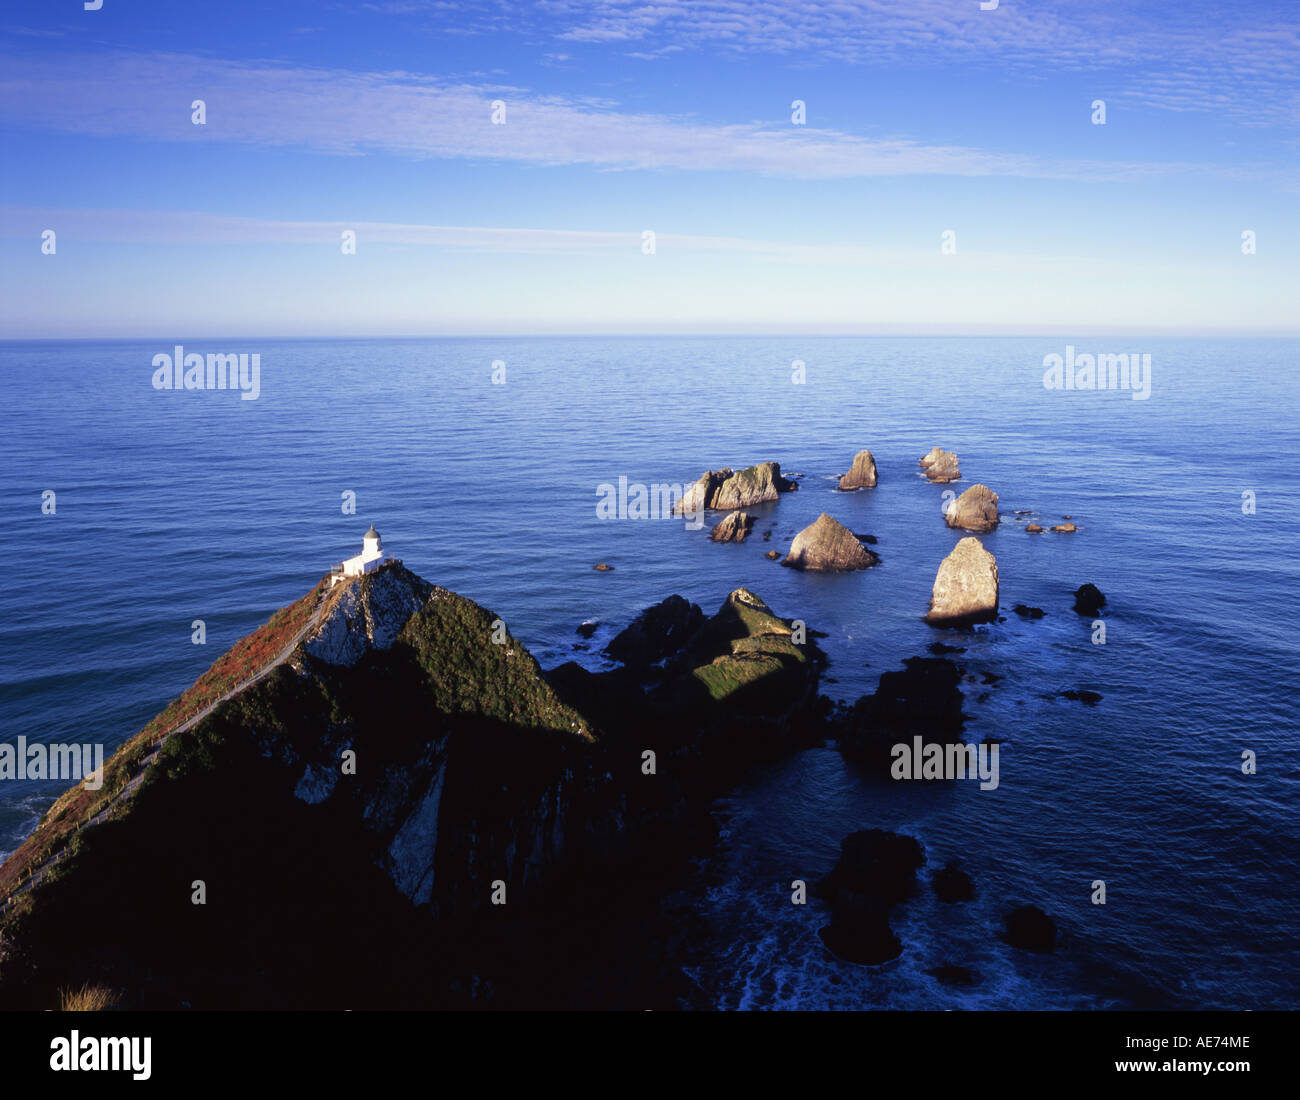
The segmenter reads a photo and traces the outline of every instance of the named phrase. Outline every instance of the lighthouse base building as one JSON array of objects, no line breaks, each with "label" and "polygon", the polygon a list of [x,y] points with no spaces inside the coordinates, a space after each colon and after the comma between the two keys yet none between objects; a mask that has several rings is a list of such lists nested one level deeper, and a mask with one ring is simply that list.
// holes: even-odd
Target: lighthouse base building
[{"label": "lighthouse base building", "polygon": [[346,560],[332,570],[332,583],[336,583],[340,580],[373,572],[386,562],[393,560],[383,550],[381,537],[372,524],[363,537],[363,549],[360,554]]}]

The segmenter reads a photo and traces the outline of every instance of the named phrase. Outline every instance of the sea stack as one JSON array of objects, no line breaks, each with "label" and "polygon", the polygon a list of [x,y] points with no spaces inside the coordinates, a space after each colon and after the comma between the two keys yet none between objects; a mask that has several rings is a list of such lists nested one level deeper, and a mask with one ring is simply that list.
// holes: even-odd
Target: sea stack
[{"label": "sea stack", "polygon": [[843,491],[850,491],[865,488],[874,488],[877,484],[877,471],[873,455],[869,450],[863,449],[855,455],[850,470],[840,478],[838,488]]},{"label": "sea stack", "polygon": [[864,547],[858,537],[826,513],[822,513],[814,523],[797,534],[792,542],[790,551],[781,564],[802,570],[834,572],[865,569],[879,562],[878,556]]},{"label": "sea stack", "polygon": [[942,483],[950,482],[960,478],[960,474],[957,454],[953,452],[947,452],[935,446],[932,450],[918,460],[918,464],[924,469],[926,477],[933,482]]},{"label": "sea stack", "polygon": [[997,527],[999,522],[997,494],[983,484],[976,484],[967,489],[950,505],[945,515],[946,524],[950,527],[973,531],[981,533],[991,531]]},{"label": "sea stack", "polygon": [[999,593],[998,569],[994,556],[984,548],[976,537],[962,538],[940,565],[933,588],[930,609],[925,618],[934,626],[960,626],[992,620],[996,617]]},{"label": "sea stack", "polygon": [[758,504],[777,500],[780,494],[796,490],[798,482],[781,476],[779,463],[774,461],[760,463],[737,472],[729,468],[706,471],[687,491],[675,510],[680,513],[691,514],[705,509],[732,511]]},{"label": "sea stack", "polygon": [[718,542],[742,542],[748,537],[754,525],[755,518],[745,511],[733,511],[712,528],[710,535],[710,540]]}]

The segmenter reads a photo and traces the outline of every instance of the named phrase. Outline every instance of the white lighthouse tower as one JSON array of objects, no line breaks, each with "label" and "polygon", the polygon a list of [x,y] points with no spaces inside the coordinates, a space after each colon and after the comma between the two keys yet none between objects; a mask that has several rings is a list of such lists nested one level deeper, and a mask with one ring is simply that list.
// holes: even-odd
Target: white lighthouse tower
[{"label": "white lighthouse tower", "polygon": [[363,537],[363,549],[361,554],[345,560],[334,574],[334,580],[361,575],[375,571],[381,565],[390,559],[383,550],[381,537],[372,524]]}]

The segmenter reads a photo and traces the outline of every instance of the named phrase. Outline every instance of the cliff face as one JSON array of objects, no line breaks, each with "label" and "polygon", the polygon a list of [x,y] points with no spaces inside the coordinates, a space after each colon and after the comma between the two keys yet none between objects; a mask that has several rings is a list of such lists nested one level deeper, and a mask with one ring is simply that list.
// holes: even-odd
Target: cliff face
[{"label": "cliff face", "polygon": [[[484,987],[519,1005],[543,1002],[554,976],[541,956],[568,937],[595,935],[592,895],[647,876],[644,854],[699,819],[687,801],[704,790],[697,738],[720,727],[718,684],[743,671],[743,695],[756,700],[765,677],[778,686],[766,705],[773,725],[816,687],[816,664],[788,642],[789,629],[752,596],[741,610],[763,629],[724,629],[722,613],[740,622],[733,599],[697,632],[695,661],[658,690],[657,714],[680,719],[668,732],[637,718],[644,687],[625,677],[589,694],[600,729],[575,708],[583,693],[560,695],[500,620],[473,602],[423,581],[398,564],[312,594],[231,651],[269,655],[266,662],[219,660],[222,677],[207,676],[115,755],[99,796],[70,791],[0,871],[0,1005],[50,1007],[53,989],[89,982],[109,985],[132,1007],[431,1006],[482,997]],[[663,753],[657,768],[645,772],[646,748]],[[693,712],[695,734],[679,721]]]},{"label": "cliff face", "polygon": [[622,823],[621,807],[608,778],[595,769],[597,739],[584,717],[557,699],[533,658],[488,611],[448,590],[429,585],[400,567],[377,572],[331,596],[325,616],[290,659],[294,669],[319,686],[324,699],[314,722],[277,725],[263,746],[296,779],[292,796],[310,806],[332,799],[344,805],[365,839],[367,854],[406,899],[443,917],[465,917],[490,904],[489,881],[504,883],[507,899],[540,884],[550,869],[610,850]]}]

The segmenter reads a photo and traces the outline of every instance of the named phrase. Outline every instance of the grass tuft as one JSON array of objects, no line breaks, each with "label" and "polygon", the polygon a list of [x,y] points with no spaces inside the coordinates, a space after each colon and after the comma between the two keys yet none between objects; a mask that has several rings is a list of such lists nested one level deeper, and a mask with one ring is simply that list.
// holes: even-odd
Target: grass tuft
[{"label": "grass tuft", "polygon": [[64,988],[59,989],[59,1011],[107,1011],[115,1008],[119,1000],[119,994],[105,986],[92,985],[88,982],[75,990]]}]

